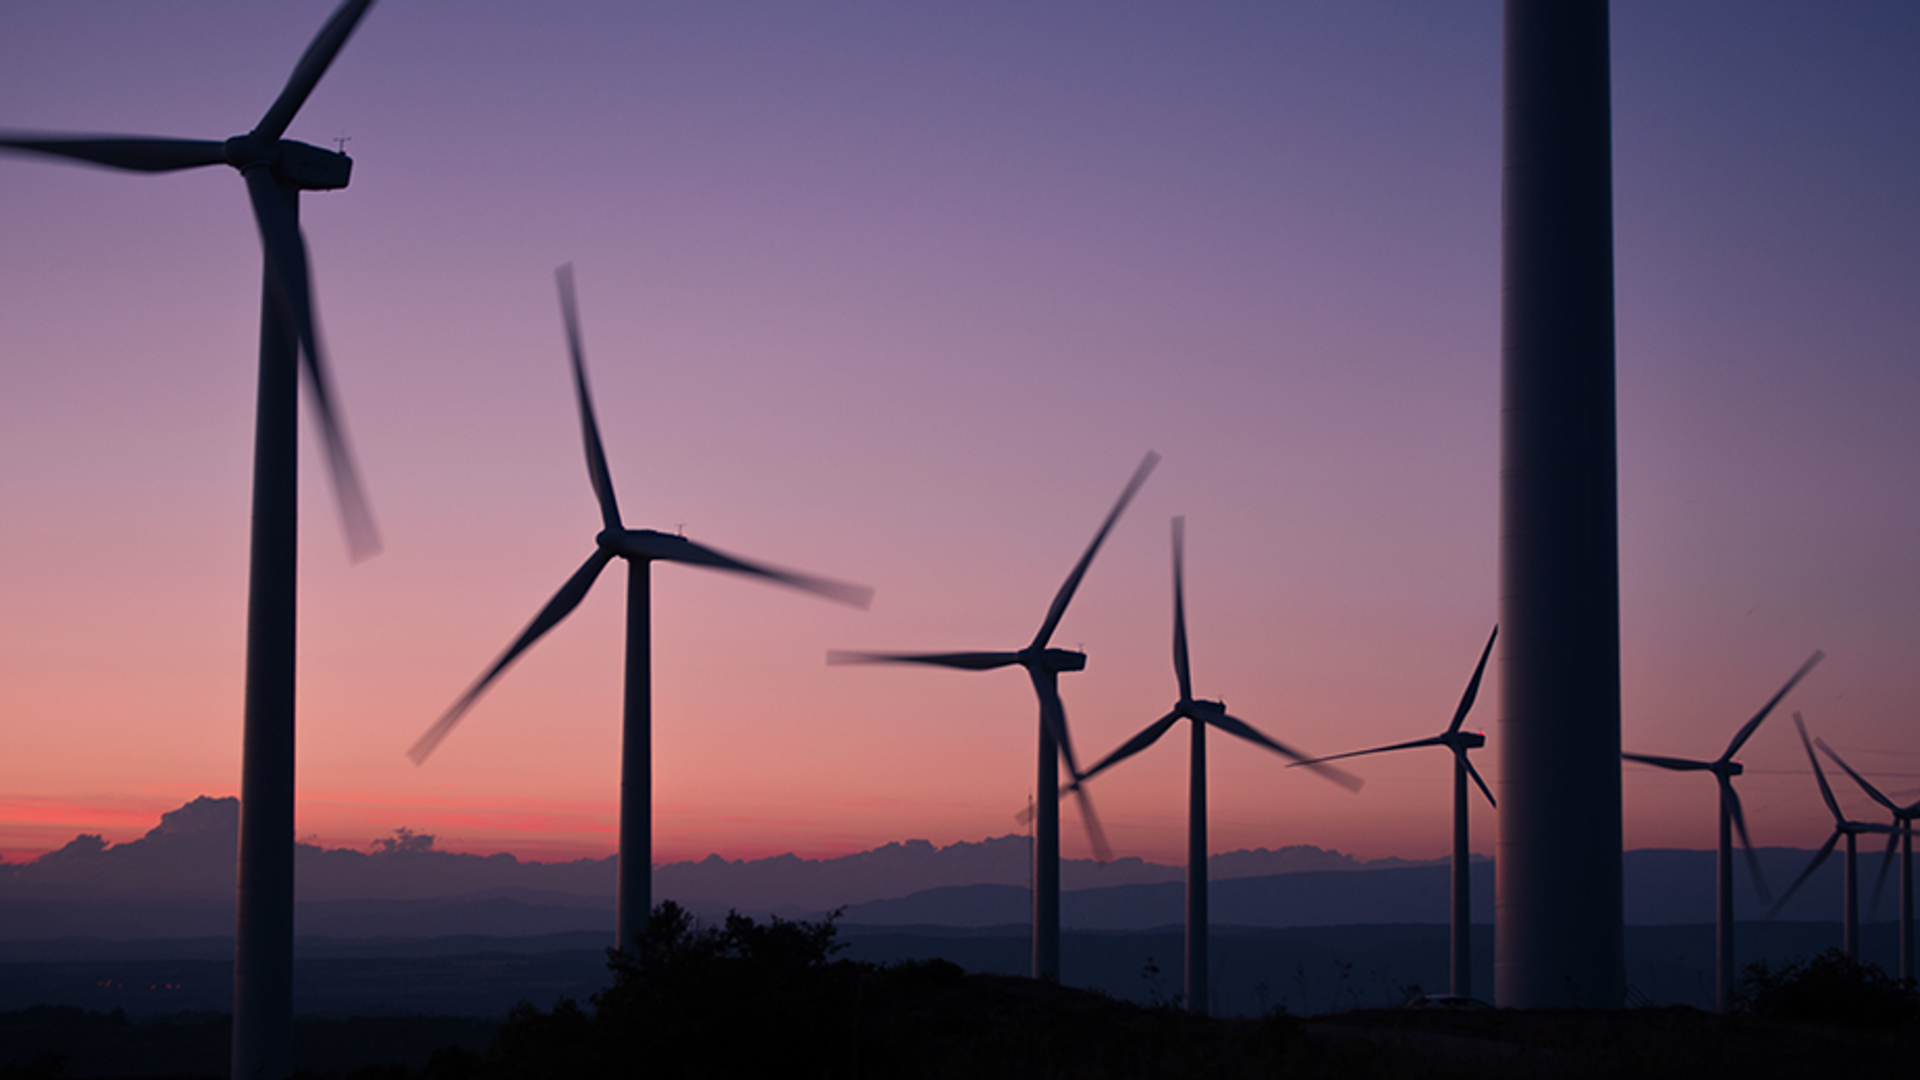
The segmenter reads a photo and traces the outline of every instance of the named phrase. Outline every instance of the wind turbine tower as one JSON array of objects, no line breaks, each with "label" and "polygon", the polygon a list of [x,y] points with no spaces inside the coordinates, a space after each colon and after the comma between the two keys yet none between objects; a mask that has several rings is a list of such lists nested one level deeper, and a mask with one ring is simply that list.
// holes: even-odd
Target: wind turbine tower
[{"label": "wind turbine tower", "polygon": [[1351,791],[1357,791],[1362,782],[1346,773],[1272,739],[1226,711],[1223,702],[1193,698],[1184,609],[1184,518],[1174,517],[1172,527],[1174,624],[1173,661],[1180,696],[1170,711],[1075,779],[1073,789],[1077,794],[1097,774],[1151,746],[1182,718],[1190,721],[1189,815],[1184,980],[1184,1004],[1189,1011],[1203,1015],[1209,1011],[1209,934],[1206,737],[1208,725],[1290,758]]},{"label": "wind turbine tower", "polygon": [[615,917],[616,947],[631,951],[651,912],[652,736],[650,574],[652,562],[686,563],[763,579],[865,609],[873,590],[736,558],[678,535],[647,529],[627,529],[620,514],[588,384],[571,264],[556,271],[589,478],[602,514],[603,529],[595,536],[595,550],[504,653],[407,752],[421,766],[485,692],[523,653],[567,617],[581,603],[603,570],[617,557],[629,563]]},{"label": "wind turbine tower", "polygon": [[[1106,537],[1161,458],[1150,450],[1137,468],[1092,541],[1057,592],[1042,625],[1029,645],[1018,651],[939,653],[888,653],[833,650],[828,653],[829,664],[902,663],[981,671],[1018,665],[1026,669],[1039,700],[1038,757],[1035,794],[1031,802],[1033,828],[1031,974],[1037,980],[1059,980],[1059,799],[1066,793],[1075,795],[1096,859],[1104,863],[1112,857],[1089,796],[1079,782],[1083,777],[1074,754],[1058,684],[1059,673],[1084,670],[1088,658],[1081,652],[1056,648],[1049,644],[1092,561]],[[1058,781],[1062,764],[1071,777],[1071,786],[1063,792]]]},{"label": "wind turbine tower", "polygon": [[1504,30],[1500,623],[1504,640],[1499,670],[1500,826],[1497,854],[1496,1000],[1507,1007],[1614,1007],[1624,998],[1618,586],[1608,16],[1606,0],[1506,0]]},{"label": "wind turbine tower", "polygon": [[287,130],[374,0],[343,0],[309,45],[280,93],[252,130],[223,140],[0,132],[0,149],[57,157],[123,171],[159,173],[226,165],[242,174],[264,253],[253,466],[238,849],[231,1076],[273,1080],[293,1074],[292,1041],[297,584],[298,394],[304,370],[355,561],[373,555],[380,546],[337,409],[317,331],[307,247],[298,222],[300,193],[344,189],[353,164],[347,156],[284,137]]}]

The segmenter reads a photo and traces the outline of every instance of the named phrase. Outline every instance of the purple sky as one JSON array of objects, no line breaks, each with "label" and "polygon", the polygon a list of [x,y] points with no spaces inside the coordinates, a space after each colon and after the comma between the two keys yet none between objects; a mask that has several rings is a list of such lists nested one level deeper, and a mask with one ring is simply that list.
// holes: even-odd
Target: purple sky
[{"label": "purple sky", "polygon": [[[288,134],[354,155],[353,186],[302,202],[326,344],[387,551],[350,568],[310,428],[304,437],[300,830],[350,845],[406,824],[456,847],[541,854],[612,850],[623,570],[508,675],[422,770],[402,753],[589,553],[597,524],[569,396],[551,270],[576,263],[589,360],[612,469],[629,524],[674,529],[735,553],[874,585],[870,614],[682,566],[655,570],[657,856],[837,852],[910,836],[948,842],[1010,831],[1031,786],[1035,706],[1019,674],[825,668],[826,648],[1006,648],[1022,644],[1142,452],[1166,456],[1095,566],[1055,641],[1091,657],[1063,686],[1081,752],[1104,754],[1171,702],[1167,518],[1186,513],[1195,687],[1275,736],[1321,753],[1421,736],[1443,727],[1495,614],[1500,66],[1498,4],[986,5],[483,5],[389,1],[374,8]],[[1830,657],[1749,746],[1743,790],[1758,843],[1814,846],[1826,829],[1786,713],[1793,708],[1890,792],[1919,793],[1919,372],[1920,8],[1742,2],[1616,3],[1613,17],[1625,744],[1638,751],[1710,757],[1816,646]],[[247,499],[261,258],[240,181],[226,169],[151,177],[0,158],[0,669],[0,853],[45,851],[87,826],[124,840],[191,795],[237,790]],[[254,124],[332,4],[24,2],[0,8],[0,127],[224,138]],[[1436,753],[1370,761],[1354,798],[1248,746],[1213,743],[1215,847],[1316,843],[1369,856],[1441,852],[1449,770]],[[1185,746],[1171,739],[1095,787],[1118,851],[1173,860],[1183,843]],[[1631,767],[1624,776],[1630,845],[1711,845],[1712,784]],[[1476,848],[1492,851],[1493,817],[1476,806]],[[1472,721],[1496,736],[1491,692]]]}]

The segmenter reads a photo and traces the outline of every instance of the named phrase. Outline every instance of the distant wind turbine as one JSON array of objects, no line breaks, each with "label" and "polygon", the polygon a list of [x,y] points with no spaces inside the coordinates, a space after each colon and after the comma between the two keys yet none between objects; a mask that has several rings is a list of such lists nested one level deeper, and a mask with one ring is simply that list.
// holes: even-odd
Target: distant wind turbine
[{"label": "distant wind turbine", "polygon": [[1716,964],[1716,1007],[1723,1014],[1732,1010],[1735,976],[1732,833],[1736,828],[1758,896],[1763,904],[1770,901],[1770,893],[1751,843],[1740,801],[1731,779],[1743,773],[1743,766],[1733,757],[1780,702],[1825,656],[1817,649],[1786,683],[1735,735],[1722,755],[1710,762],[1622,752],[1623,759],[1675,771],[1706,771],[1713,774],[1719,786],[1719,832],[1717,865]]},{"label": "distant wind turbine", "polygon": [[352,161],[345,155],[282,137],[373,0],[346,0],[308,47],[279,96],[252,131],[221,141],[125,136],[0,133],[0,147],[130,171],[158,173],[225,164],[243,174],[265,255],[255,433],[235,957],[235,989],[231,1076],[280,1078],[291,1074],[292,1005],[298,390],[302,357],[352,556],[356,562],[377,552],[379,541],[335,405],[314,319],[306,246],[297,220],[300,191],[337,190],[348,185]]},{"label": "distant wind turbine", "polygon": [[1312,770],[1354,792],[1361,788],[1360,780],[1335,767],[1311,762],[1310,757],[1276,741],[1227,712],[1222,702],[1196,699],[1192,696],[1183,595],[1184,517],[1174,517],[1172,525],[1174,625],[1173,660],[1180,695],[1172,710],[1087,770],[1075,786],[1079,790],[1096,775],[1149,747],[1181,719],[1191,720],[1189,815],[1189,852],[1186,899],[1185,1003],[1190,1011],[1203,1014],[1208,1011],[1208,939],[1206,765],[1205,735],[1207,724],[1309,766]]},{"label": "distant wind turbine", "polygon": [[416,765],[421,765],[499,675],[579,605],[600,573],[616,557],[629,564],[616,925],[618,948],[629,949],[651,910],[651,730],[650,565],[656,561],[680,562],[755,576],[865,609],[871,601],[872,589],[747,562],[676,535],[645,529],[626,529],[620,517],[588,387],[570,265],[559,268],[557,276],[590,480],[603,517],[603,528],[595,538],[596,549],[501,656],[407,752]]},{"label": "distant wind turbine", "polygon": [[1846,853],[1843,904],[1843,945],[1849,957],[1857,962],[1859,955],[1859,920],[1857,874],[1857,836],[1865,833],[1880,834],[1894,831],[1888,826],[1854,821],[1845,816],[1833,794],[1816,757],[1802,717],[1797,711],[1794,720],[1818,784],[1821,795],[1835,821],[1833,832],[1802,873],[1772,907],[1766,917],[1771,919],[1780,912],[1798,889],[1828,857],[1843,836],[1846,841]]},{"label": "distant wind turbine", "polygon": [[1893,820],[1888,843],[1869,908],[1869,920],[1877,910],[1896,845],[1900,848],[1901,861],[1899,944],[1900,952],[1900,977],[1904,980],[1914,979],[1914,918],[1912,884],[1912,831],[1915,817],[1920,814],[1920,800],[1903,807],[1895,804],[1857,772],[1822,740],[1815,738],[1815,745],[1846,772],[1875,801],[1891,813]]},{"label": "distant wind turbine", "polygon": [[1491,806],[1498,807],[1493,795],[1468,758],[1468,751],[1485,746],[1485,734],[1462,730],[1462,724],[1474,704],[1499,629],[1496,624],[1448,728],[1438,736],[1299,762],[1289,768],[1361,756],[1429,746],[1446,746],[1454,756],[1454,806],[1450,925],[1450,994],[1466,999],[1472,996],[1470,869],[1467,780],[1471,776]]},{"label": "distant wind turbine", "polygon": [[[1059,770],[1063,762],[1072,781],[1080,778],[1058,687],[1058,674],[1086,668],[1085,653],[1049,647],[1049,642],[1105,538],[1161,458],[1149,450],[1091,542],[1055,596],[1040,629],[1028,646],[1017,651],[938,653],[828,652],[829,664],[908,663],[980,671],[1019,665],[1026,669],[1039,700],[1037,787],[1031,806],[1037,818],[1034,825],[1032,977],[1056,981],[1059,976]],[[1111,855],[1088,794],[1076,786],[1070,788],[1077,800],[1096,858],[1105,863]]]}]

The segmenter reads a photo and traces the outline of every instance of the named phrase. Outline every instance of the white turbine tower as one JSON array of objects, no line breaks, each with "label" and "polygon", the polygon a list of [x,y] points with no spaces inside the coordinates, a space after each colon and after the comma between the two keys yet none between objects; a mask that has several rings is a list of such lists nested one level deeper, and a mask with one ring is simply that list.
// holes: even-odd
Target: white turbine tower
[{"label": "white turbine tower", "polygon": [[1735,735],[1721,756],[1711,762],[1622,752],[1623,759],[1675,771],[1705,771],[1713,774],[1719,787],[1719,803],[1716,890],[1716,1008],[1723,1013],[1732,1011],[1735,974],[1732,834],[1736,829],[1761,903],[1769,902],[1769,891],[1750,840],[1740,801],[1731,779],[1743,773],[1743,766],[1733,758],[1777,705],[1825,655],[1817,650],[1772,698]]},{"label": "white turbine tower", "polygon": [[570,266],[562,266],[557,274],[589,475],[604,520],[594,551],[506,651],[407,752],[417,766],[423,763],[491,683],[522,654],[577,607],[599,575],[615,557],[625,559],[629,565],[616,910],[616,947],[631,948],[651,909],[651,684],[650,565],[656,561],[679,562],[754,576],[863,608],[871,601],[871,589],[747,562],[674,534],[625,528],[619,513],[587,383]]},{"label": "white turbine tower", "polygon": [[1482,677],[1499,630],[1495,626],[1447,730],[1434,737],[1329,756],[1289,767],[1428,746],[1446,746],[1454,756],[1453,813],[1453,842],[1451,872],[1450,935],[1450,993],[1457,998],[1472,997],[1470,861],[1467,781],[1470,777],[1493,807],[1498,807],[1492,793],[1468,758],[1468,751],[1485,746],[1485,734],[1462,730],[1462,724],[1475,702]]},{"label": "white turbine tower", "polygon": [[1314,764],[1308,756],[1276,741],[1226,711],[1223,702],[1195,699],[1192,694],[1183,595],[1184,518],[1174,517],[1172,527],[1174,623],[1173,659],[1180,696],[1171,711],[1091,767],[1074,787],[1080,789],[1097,774],[1151,746],[1179,720],[1190,720],[1189,851],[1186,885],[1185,1002],[1190,1011],[1205,1014],[1208,1010],[1208,926],[1206,730],[1209,725],[1304,764],[1323,776],[1355,792],[1362,786],[1360,780],[1332,766]]}]

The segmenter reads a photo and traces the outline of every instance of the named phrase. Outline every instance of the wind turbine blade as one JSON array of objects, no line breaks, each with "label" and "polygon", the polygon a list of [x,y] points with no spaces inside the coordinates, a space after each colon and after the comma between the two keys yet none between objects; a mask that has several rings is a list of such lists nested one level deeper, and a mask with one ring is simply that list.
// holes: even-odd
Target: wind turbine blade
[{"label": "wind turbine blade", "polygon": [[1059,756],[1065,762],[1069,774],[1076,784],[1081,778],[1067,726],[1063,703],[1058,692],[1057,683],[1030,667],[1028,671],[1040,704],[1041,721],[1047,727],[1055,742]]},{"label": "wind turbine blade", "polygon": [[[1112,852],[1103,828],[1095,811],[1090,796],[1081,782],[1076,781],[1059,790],[1059,797],[1063,799],[1070,794],[1076,798],[1080,814],[1088,835],[1089,843],[1097,861],[1104,863],[1112,861]],[[1023,826],[1029,824],[1035,816],[1035,808],[1030,804],[1015,815],[1016,822]]]},{"label": "wind turbine blade", "polygon": [[1074,795],[1096,859],[1100,863],[1111,862],[1111,851],[1089,795],[1083,784],[1084,777],[1079,771],[1069,735],[1063,703],[1054,677],[1045,677],[1030,668],[1029,673],[1040,701],[1042,718],[1052,732],[1059,753],[1072,779],[1070,789]]},{"label": "wind turbine blade", "polygon": [[1265,747],[1284,756],[1291,758],[1325,778],[1353,792],[1357,792],[1363,784],[1360,779],[1338,768],[1320,763],[1258,731],[1249,724],[1220,710],[1209,708],[1195,709],[1196,716],[1228,733]]},{"label": "wind turbine blade", "polygon": [[1475,767],[1464,749],[1455,750],[1470,777],[1478,786],[1487,800],[1490,806],[1497,809],[1497,802],[1489,787]]},{"label": "wind turbine blade", "polygon": [[1445,736],[1438,736],[1418,740],[1296,761],[1288,766],[1289,768],[1305,766],[1338,760],[1428,746],[1439,746],[1448,745]]},{"label": "wind turbine blade", "polygon": [[1824,653],[1817,649],[1777,693],[1738,731],[1720,760],[1728,761],[1751,736],[1761,723],[1787,694],[1824,658]]},{"label": "wind turbine blade", "polygon": [[1844,824],[1846,819],[1834,796],[1821,768],[1808,735],[1801,714],[1796,711],[1793,716],[1797,729],[1815,775],[1823,799],[1837,823]]},{"label": "wind turbine blade", "polygon": [[1485,668],[1498,633],[1498,626],[1496,623],[1481,657],[1460,702],[1455,715],[1447,729],[1448,735],[1458,731],[1475,702]]},{"label": "wind turbine blade", "polygon": [[484,690],[522,654],[577,607],[613,556],[604,550],[597,551],[575,572],[512,644],[496,661],[408,751],[408,755],[418,767],[447,736]]},{"label": "wind turbine blade", "polygon": [[1680,771],[1704,771],[1712,769],[1712,763],[1669,757],[1622,752],[1620,756],[1624,759],[1665,769]]},{"label": "wind turbine blade", "polygon": [[566,263],[556,273],[576,392],[587,463],[591,482],[602,512],[604,527],[613,531],[623,529],[585,373],[582,342],[577,311],[572,265]]},{"label": "wind turbine blade", "polygon": [[1731,820],[1738,835],[1749,871],[1753,879],[1757,895],[1763,904],[1771,904],[1771,894],[1758,859],[1751,843],[1740,799],[1729,778],[1719,778],[1726,789]]},{"label": "wind turbine blade", "polygon": [[1089,795],[1083,785],[1075,784],[1071,789],[1076,799],[1082,820],[1088,834],[1089,842],[1097,862],[1103,863],[1112,862],[1112,852]]},{"label": "wind turbine blade", "polygon": [[1156,742],[1183,715],[1179,709],[1175,709],[1136,735],[1077,778],[1076,785],[1083,785],[1092,778],[1113,765],[1130,757]]},{"label": "wind turbine blade", "polygon": [[1872,799],[1898,816],[1900,809],[1878,789],[1858,773],[1821,739],[1815,738],[1815,745],[1846,772]]},{"label": "wind turbine blade", "polygon": [[837,650],[829,650],[826,662],[831,665],[886,663],[920,664],[971,670],[989,670],[1013,665],[1019,662],[1019,654],[1011,652],[931,653],[885,653]]},{"label": "wind turbine blade", "polygon": [[129,136],[52,136],[22,133],[0,134],[0,147],[57,157],[123,170],[159,173],[227,163],[222,142]]},{"label": "wind turbine blade", "polygon": [[1039,630],[1030,647],[1039,650],[1047,645],[1087,570],[1108,533],[1161,458],[1156,452],[1149,451],[1133,475],[1087,549],[1057,593]]},{"label": "wind turbine blade", "polygon": [[337,409],[316,331],[306,249],[293,210],[268,169],[255,166],[244,173],[280,310],[298,338],[335,490],[353,561],[359,562],[377,553],[381,546]]},{"label": "wind turbine blade", "polygon": [[1898,844],[1900,834],[1897,829],[1889,834],[1889,842],[1884,854],[1872,898],[1870,902],[1867,921],[1874,921]]},{"label": "wind turbine blade", "polygon": [[863,609],[870,605],[873,593],[871,588],[762,565],[744,560],[677,536],[628,532],[623,539],[643,537],[642,545],[636,549],[649,558],[686,563],[755,576]]},{"label": "wind turbine blade", "polygon": [[1765,918],[1770,921],[1783,909],[1802,884],[1804,884],[1832,852],[1843,834],[1836,829],[1816,854],[1807,867],[1788,889],[1769,909]]},{"label": "wind turbine blade", "polygon": [[322,28],[303,55],[283,90],[253,131],[254,135],[265,140],[279,140],[291,122],[371,4],[373,0],[346,0]]},{"label": "wind turbine blade", "polygon": [[1172,544],[1174,611],[1174,633],[1173,656],[1181,702],[1192,701],[1188,647],[1184,609],[1183,582],[1184,516],[1177,516],[1172,519]]}]

